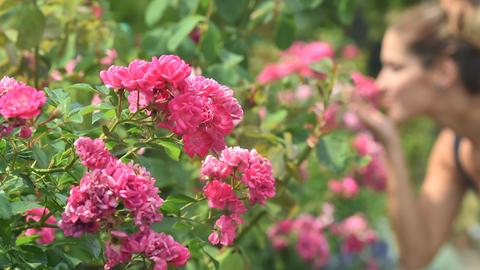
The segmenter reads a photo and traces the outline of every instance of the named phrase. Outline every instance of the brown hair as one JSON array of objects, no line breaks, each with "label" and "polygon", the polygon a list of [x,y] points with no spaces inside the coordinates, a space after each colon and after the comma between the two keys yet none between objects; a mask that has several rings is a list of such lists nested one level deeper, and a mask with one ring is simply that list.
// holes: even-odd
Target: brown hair
[{"label": "brown hair", "polygon": [[[476,44],[475,39],[470,39],[467,34],[471,32],[471,29],[480,28],[480,24],[476,25],[471,25],[471,21],[465,20],[465,16],[455,17],[461,21],[452,22],[446,12],[437,4],[429,2],[415,6],[404,12],[392,26],[396,30],[400,32],[407,43],[410,51],[421,59],[424,66],[428,67],[435,63],[440,57],[449,56],[456,62],[461,80],[463,84],[470,94],[476,94],[480,93],[480,44]],[[469,29],[470,32],[464,33],[463,29]]]}]

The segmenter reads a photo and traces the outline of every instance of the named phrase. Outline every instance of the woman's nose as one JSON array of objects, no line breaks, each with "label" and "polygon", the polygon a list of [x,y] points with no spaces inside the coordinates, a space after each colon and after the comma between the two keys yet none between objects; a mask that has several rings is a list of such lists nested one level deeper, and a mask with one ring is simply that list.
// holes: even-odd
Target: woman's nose
[{"label": "woman's nose", "polygon": [[376,86],[380,89],[379,90],[383,92],[386,91],[386,86],[385,71],[382,69],[378,75],[375,81]]}]

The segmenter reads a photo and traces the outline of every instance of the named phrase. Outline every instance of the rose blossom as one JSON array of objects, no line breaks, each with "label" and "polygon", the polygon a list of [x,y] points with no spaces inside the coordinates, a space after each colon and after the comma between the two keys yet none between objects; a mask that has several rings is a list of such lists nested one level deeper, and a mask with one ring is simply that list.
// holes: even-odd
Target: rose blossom
[{"label": "rose blossom", "polygon": [[[55,228],[43,227],[39,229],[35,229],[31,228],[26,230],[25,233],[26,236],[37,235],[41,236],[35,241],[39,244],[47,244],[52,243],[55,239]],[[49,214],[49,209],[42,207],[44,208],[33,208],[25,211],[26,217],[26,222],[32,221],[32,220],[39,223],[43,216]],[[46,219],[45,224],[53,225],[57,223],[55,216],[51,216]]]}]

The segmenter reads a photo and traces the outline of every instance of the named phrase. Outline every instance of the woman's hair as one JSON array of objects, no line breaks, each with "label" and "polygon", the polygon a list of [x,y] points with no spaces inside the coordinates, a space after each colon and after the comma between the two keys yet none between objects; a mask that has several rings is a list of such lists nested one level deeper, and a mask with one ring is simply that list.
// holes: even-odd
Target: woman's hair
[{"label": "woman's hair", "polygon": [[392,26],[393,29],[399,31],[407,43],[409,50],[420,58],[424,66],[429,67],[438,59],[445,56],[450,56],[454,60],[458,67],[461,80],[463,84],[470,94],[480,94],[480,14],[474,6],[477,4],[471,3],[469,13],[457,13],[455,17],[450,16],[437,4],[431,2],[418,5],[404,12]]}]

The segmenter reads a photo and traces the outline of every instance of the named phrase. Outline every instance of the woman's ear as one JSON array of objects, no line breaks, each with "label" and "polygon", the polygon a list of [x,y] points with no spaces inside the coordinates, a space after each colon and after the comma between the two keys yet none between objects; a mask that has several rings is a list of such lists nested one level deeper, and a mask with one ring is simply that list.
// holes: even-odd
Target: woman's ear
[{"label": "woman's ear", "polygon": [[457,84],[459,77],[458,68],[456,64],[453,59],[449,57],[446,57],[439,60],[435,67],[435,72],[434,79],[438,87],[444,89],[448,89],[453,87]]}]

